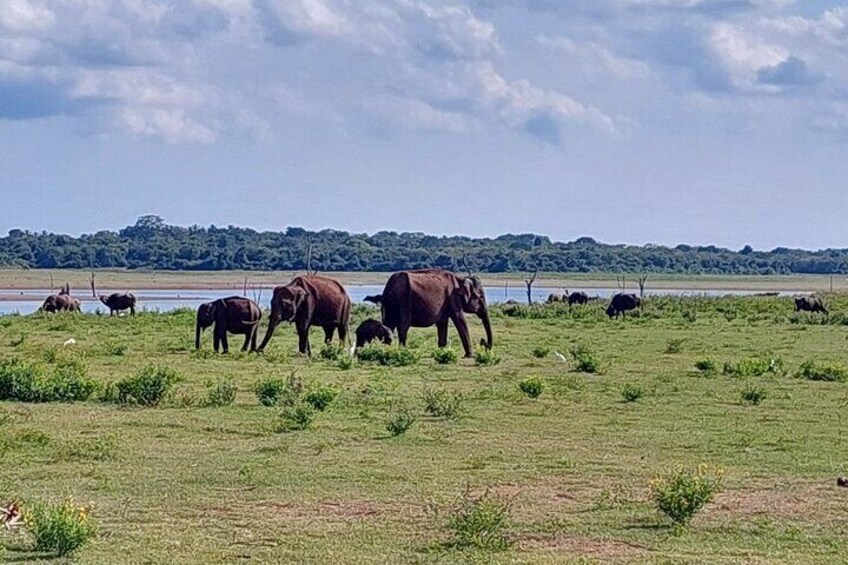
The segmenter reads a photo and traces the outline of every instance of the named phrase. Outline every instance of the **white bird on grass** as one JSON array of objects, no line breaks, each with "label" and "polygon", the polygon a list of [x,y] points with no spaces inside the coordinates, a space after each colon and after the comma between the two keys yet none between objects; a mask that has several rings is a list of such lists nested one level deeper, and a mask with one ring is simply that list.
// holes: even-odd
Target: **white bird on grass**
[{"label": "white bird on grass", "polygon": [[64,342],[63,345],[65,347],[74,345],[77,343],[75,339],[74,338],[70,338]]},{"label": "white bird on grass", "polygon": [[563,362],[567,362],[567,358],[563,355],[560,353],[556,351],[554,351],[553,354],[559,361]]}]

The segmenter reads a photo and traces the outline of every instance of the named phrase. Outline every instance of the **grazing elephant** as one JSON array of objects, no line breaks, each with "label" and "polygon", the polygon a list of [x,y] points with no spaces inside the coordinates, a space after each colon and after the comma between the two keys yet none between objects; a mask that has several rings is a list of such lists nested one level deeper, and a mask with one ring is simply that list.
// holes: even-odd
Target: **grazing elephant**
[{"label": "grazing elephant", "polygon": [[830,314],[819,297],[809,296],[811,297],[795,297],[795,312],[799,311],[820,312],[824,314]]},{"label": "grazing elephant", "polygon": [[391,330],[375,319],[365,319],[357,328],[355,332],[356,338],[355,349],[358,349],[368,344],[377,339],[382,343],[388,345],[392,343]]},{"label": "grazing elephant", "polygon": [[376,295],[369,295],[364,297],[362,301],[369,302],[370,302],[378,305],[382,303],[382,296],[383,295],[380,294]]},{"label": "grazing elephant", "polygon": [[335,280],[314,275],[296,277],[289,284],[274,288],[271,304],[271,314],[267,331],[258,351],[262,352],[271,338],[277,325],[282,321],[293,321],[299,338],[299,353],[311,355],[311,349],[309,341],[309,331],[312,325],[322,326],[325,333],[325,343],[331,343],[334,331],[338,329],[338,337],[342,344],[346,344],[349,331],[349,320],[351,301],[343,286]]},{"label": "grazing elephant", "polygon": [[568,295],[568,305],[586,305],[589,301],[589,296],[585,292],[577,291]]},{"label": "grazing elephant", "polygon": [[200,305],[197,312],[196,335],[196,349],[200,349],[201,333],[207,328],[214,324],[213,343],[214,351],[219,353],[219,348],[223,347],[223,353],[228,353],[227,333],[246,335],[242,351],[247,351],[249,346],[251,351],[255,351],[258,328],[262,315],[261,310],[255,302],[247,298],[236,296],[231,296]]},{"label": "grazing elephant", "polygon": [[560,303],[568,301],[568,293],[566,292],[565,294],[557,293],[550,293],[546,301],[547,304]]},{"label": "grazing elephant", "polygon": [[405,347],[409,328],[437,326],[439,348],[447,346],[448,323],[452,321],[459,335],[467,358],[473,355],[465,313],[477,315],[482,321],[486,334],[486,347],[490,349],[493,344],[492,332],[484,290],[480,279],[474,276],[462,277],[450,272],[439,269],[425,269],[394,273],[389,279],[383,291],[382,323],[393,330],[397,329],[399,344]]},{"label": "grazing elephant", "polygon": [[66,293],[49,295],[38,311],[51,312],[49,313],[65,311],[76,312],[81,311],[81,304],[79,300],[72,297]]},{"label": "grazing elephant", "polygon": [[625,312],[641,307],[642,303],[642,299],[638,296],[634,294],[628,294],[620,293],[613,296],[606,312],[609,317],[611,318],[620,314],[625,314]]},{"label": "grazing elephant", "polygon": [[115,312],[119,313],[124,310],[130,309],[131,316],[135,314],[136,297],[127,291],[126,293],[113,293],[107,296],[103,295],[99,295],[99,299],[103,304],[109,308],[111,317]]}]

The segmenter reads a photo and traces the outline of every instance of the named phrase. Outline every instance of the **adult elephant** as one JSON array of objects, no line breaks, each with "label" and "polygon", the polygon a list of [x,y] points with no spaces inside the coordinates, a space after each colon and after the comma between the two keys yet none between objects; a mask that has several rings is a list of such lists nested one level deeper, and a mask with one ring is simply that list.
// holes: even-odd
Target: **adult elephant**
[{"label": "adult elephant", "polygon": [[335,280],[319,276],[296,276],[289,284],[274,288],[271,304],[271,314],[267,331],[257,351],[262,352],[271,338],[277,326],[281,321],[294,322],[299,339],[299,353],[311,355],[311,347],[309,341],[309,331],[312,325],[322,326],[325,333],[325,343],[330,343],[336,329],[341,343],[346,344],[349,331],[349,321],[351,306],[351,299],[342,285]]},{"label": "adult elephant", "polygon": [[49,312],[49,313],[69,311],[72,312],[77,312],[81,311],[81,304],[79,300],[72,297],[66,293],[52,294],[46,298],[39,311]]},{"label": "adult elephant", "polygon": [[812,296],[806,297],[797,297],[794,299],[795,303],[795,312],[799,311],[820,312],[827,315],[829,313],[827,309],[820,298]]},{"label": "adult elephant", "polygon": [[196,349],[200,349],[201,333],[207,328],[214,324],[213,337],[213,346],[216,353],[222,348],[224,353],[228,353],[227,333],[246,335],[242,351],[247,351],[249,346],[251,351],[255,351],[259,323],[262,315],[261,310],[255,302],[247,298],[236,296],[231,296],[200,305],[197,312],[196,333]]},{"label": "adult elephant", "polygon": [[628,311],[633,310],[642,306],[642,300],[639,296],[632,294],[619,293],[613,296],[609,306],[606,311],[607,315],[611,318],[620,314],[624,314]]},{"label": "adult elephant", "polygon": [[398,340],[402,347],[406,345],[409,327],[437,327],[439,347],[446,347],[448,324],[451,320],[459,333],[466,358],[473,355],[465,313],[477,315],[482,321],[486,334],[486,347],[490,349],[493,344],[492,330],[484,290],[480,279],[475,276],[462,277],[450,272],[439,269],[425,269],[394,273],[389,279],[382,294],[382,323],[398,333]]},{"label": "adult elephant", "polygon": [[124,310],[130,310],[130,314],[134,316],[135,314],[136,297],[132,294],[128,292],[123,293],[113,293],[107,296],[105,295],[99,295],[99,300],[110,309],[110,316],[117,312],[118,314]]}]

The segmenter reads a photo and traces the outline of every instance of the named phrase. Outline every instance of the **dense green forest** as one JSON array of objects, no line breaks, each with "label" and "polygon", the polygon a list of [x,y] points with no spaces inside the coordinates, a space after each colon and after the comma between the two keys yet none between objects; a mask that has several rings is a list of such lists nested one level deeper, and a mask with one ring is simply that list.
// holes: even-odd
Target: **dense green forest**
[{"label": "dense green forest", "polygon": [[305,270],[309,257],[313,269],[324,271],[391,271],[424,267],[463,268],[463,260],[475,271],[492,273],[536,270],[552,272],[638,272],[700,274],[848,274],[848,249],[829,249],[815,252],[783,248],[767,251],[754,251],[748,246],[738,251],[708,246],[679,245],[673,248],[652,245],[638,246],[601,244],[590,238],[581,238],[571,242],[552,242],[548,237],[530,234],[504,235],[494,238],[440,237],[416,233],[379,232],[371,235],[332,230],[313,232],[292,226],[281,232],[262,232],[240,227],[183,227],[167,225],[157,216],[142,216],[136,223],[117,232],[105,231],[74,237],[43,232],[37,233],[16,229],[0,239],[0,265],[39,268],[114,268],[180,270]]}]

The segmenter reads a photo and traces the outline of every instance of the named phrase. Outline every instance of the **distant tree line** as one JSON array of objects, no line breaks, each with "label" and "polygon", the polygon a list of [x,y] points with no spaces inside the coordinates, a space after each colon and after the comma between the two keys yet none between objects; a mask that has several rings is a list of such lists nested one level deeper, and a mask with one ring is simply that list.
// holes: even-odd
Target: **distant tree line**
[{"label": "distant tree line", "polygon": [[428,267],[463,270],[466,263],[473,271],[494,273],[535,271],[580,273],[595,272],[625,272],[703,274],[848,274],[848,249],[830,249],[818,251],[778,248],[768,251],[754,251],[749,245],[738,251],[710,246],[679,245],[672,248],[654,245],[637,246],[601,244],[590,238],[581,238],[571,242],[552,242],[548,237],[530,234],[504,235],[494,238],[440,237],[417,233],[380,232],[369,235],[327,229],[315,232],[292,226],[281,232],[262,232],[240,227],[183,227],[167,225],[157,216],[142,216],[135,224],[115,232],[103,231],[78,237],[14,229],[0,239],[0,265],[39,268],[113,268],[179,270],[305,270],[310,259],[312,268],[323,272],[342,271],[391,271]]}]

